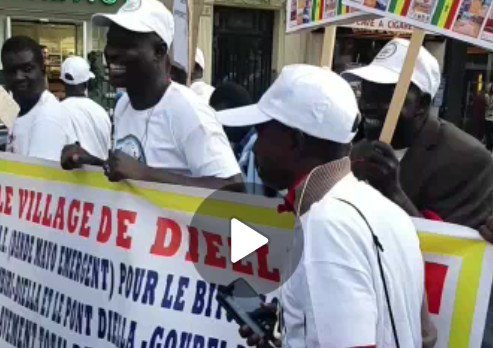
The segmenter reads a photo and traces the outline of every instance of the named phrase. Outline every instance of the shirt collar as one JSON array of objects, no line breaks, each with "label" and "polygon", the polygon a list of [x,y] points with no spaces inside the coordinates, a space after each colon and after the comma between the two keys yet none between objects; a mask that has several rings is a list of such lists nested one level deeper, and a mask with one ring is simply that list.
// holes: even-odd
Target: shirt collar
[{"label": "shirt collar", "polygon": [[351,172],[351,163],[349,157],[344,158],[321,165],[299,179],[289,188],[285,199],[285,203],[278,206],[278,213],[289,212],[295,213],[298,209],[300,216],[308,211],[312,204],[322,199],[328,191],[344,177]]},{"label": "shirt collar", "polygon": [[298,187],[302,185],[308,175],[307,173],[300,178],[294,182],[294,184],[289,187],[286,195],[284,198],[284,203],[279,205],[278,208],[278,212],[280,213],[289,212],[293,212],[294,214],[294,208],[296,197],[296,191]]}]

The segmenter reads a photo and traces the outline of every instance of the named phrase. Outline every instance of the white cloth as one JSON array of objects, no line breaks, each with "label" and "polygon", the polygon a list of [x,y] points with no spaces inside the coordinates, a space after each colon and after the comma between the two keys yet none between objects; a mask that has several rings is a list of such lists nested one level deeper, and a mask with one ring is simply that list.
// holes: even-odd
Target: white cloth
[{"label": "white cloth", "polygon": [[262,181],[258,175],[258,171],[255,165],[255,155],[253,151],[253,148],[258,138],[258,133],[253,133],[250,137],[243,150],[240,155],[239,162],[240,167],[243,171],[244,177],[245,175],[246,191],[247,193],[252,194],[265,195],[265,188]]},{"label": "white cloth", "polygon": [[68,97],[61,104],[69,111],[68,115],[72,121],[77,139],[84,149],[94,156],[103,159],[107,158],[109,149],[111,148],[111,124],[109,116],[101,106],[92,100],[86,97]]},{"label": "white cloth", "polygon": [[208,84],[203,81],[199,80],[194,82],[190,85],[190,89],[191,89],[203,100],[204,100],[208,105],[210,100],[211,96],[215,90],[215,88]]},{"label": "white cloth", "polygon": [[300,218],[301,228],[295,229],[295,238],[304,240],[304,250],[301,261],[296,267],[291,259],[291,266],[295,271],[282,287],[282,299],[284,324],[283,347],[320,347],[343,348],[375,345],[379,348],[395,348],[389,314],[378,264],[376,250],[369,228],[355,209],[346,203],[339,201],[336,197],[353,203],[364,215],[384,248],[381,256],[401,348],[420,348],[422,343],[420,314],[424,290],[424,267],[416,231],[409,216],[397,206],[368,185],[357,180],[352,174],[348,174],[327,193],[322,200],[313,204],[310,210]]},{"label": "white cloth", "polygon": [[47,91],[44,91],[36,105],[26,114],[17,118],[12,129],[9,134],[9,139],[7,147],[7,151],[15,153],[23,156],[36,157],[49,160],[60,161],[61,152],[64,146],[75,142],[76,138],[73,126],[67,113],[54,95]]},{"label": "white cloth", "polygon": [[161,100],[152,108],[140,111],[133,108],[127,94],[123,95],[118,102],[115,111],[115,148],[121,150],[151,167],[164,168],[176,173],[194,177],[211,177],[228,178],[240,173],[239,167],[226,136],[216,117],[214,110],[200,100],[198,96],[188,88],[172,82]]}]

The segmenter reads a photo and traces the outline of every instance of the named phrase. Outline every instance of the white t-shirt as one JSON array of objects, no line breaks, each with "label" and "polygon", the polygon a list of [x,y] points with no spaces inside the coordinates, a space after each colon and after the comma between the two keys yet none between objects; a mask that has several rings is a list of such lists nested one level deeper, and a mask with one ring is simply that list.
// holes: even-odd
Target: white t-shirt
[{"label": "white t-shirt", "polygon": [[215,88],[201,80],[199,80],[194,82],[190,85],[190,89],[192,89],[196,94],[200,96],[202,100],[209,104],[210,99],[215,89]]},{"label": "white t-shirt", "polygon": [[228,178],[240,173],[239,167],[222,127],[216,118],[215,112],[209,106],[202,102],[196,94],[187,87],[175,83],[171,83],[161,100],[153,107],[146,110],[134,110],[127,94],[123,95],[118,102],[115,111],[115,149],[120,149],[148,166],[158,168],[164,168],[176,173],[193,177],[211,177]]},{"label": "white t-shirt", "polygon": [[101,106],[87,97],[69,97],[60,103],[70,112],[68,113],[74,127],[76,136],[82,147],[94,156],[103,159],[107,158],[109,149],[111,148],[111,124],[109,116]]},{"label": "white t-shirt", "polygon": [[403,210],[368,185],[357,180],[353,174],[349,174],[329,191],[321,201],[315,203],[300,219],[301,228],[295,229],[295,238],[305,240],[302,258],[298,265],[290,263],[295,272],[282,287],[281,298],[284,320],[283,347],[297,348],[306,347],[320,347],[345,348],[375,345],[379,348],[394,348],[395,344],[375,247],[370,231],[363,219],[353,207],[337,199],[343,199],[355,205],[365,216],[384,249],[381,256],[399,341],[401,348],[422,348],[420,313],[424,291],[424,267],[417,234],[411,219]]},{"label": "white t-shirt", "polygon": [[7,151],[25,156],[34,157],[56,161],[60,160],[61,153],[64,146],[75,142],[76,138],[73,126],[68,115],[54,95],[47,91],[44,91],[38,102],[29,112],[22,116],[17,118],[10,132],[7,148]]}]

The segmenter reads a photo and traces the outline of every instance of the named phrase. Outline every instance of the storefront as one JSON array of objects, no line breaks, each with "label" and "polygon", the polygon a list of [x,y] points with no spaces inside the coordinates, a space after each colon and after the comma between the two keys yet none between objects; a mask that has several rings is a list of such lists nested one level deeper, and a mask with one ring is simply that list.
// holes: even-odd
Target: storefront
[{"label": "storefront", "polygon": [[59,78],[61,62],[70,55],[78,55],[88,58],[89,53],[93,52],[91,56],[96,57],[102,62],[102,53],[105,43],[105,30],[91,26],[91,17],[94,13],[101,12],[110,13],[115,12],[126,0],[1,0],[0,5],[0,47],[7,38],[13,36],[24,35],[32,38],[45,48],[46,56],[45,67],[48,77],[50,91],[61,97],[62,90]]},{"label": "storefront", "polygon": [[483,95],[486,93],[491,95],[492,91],[487,89],[493,81],[493,53],[490,52],[482,48],[468,45],[466,49],[465,82],[465,91],[463,95],[463,101],[462,118],[464,123],[466,124],[471,122],[474,116],[475,104],[478,100],[478,95]]}]

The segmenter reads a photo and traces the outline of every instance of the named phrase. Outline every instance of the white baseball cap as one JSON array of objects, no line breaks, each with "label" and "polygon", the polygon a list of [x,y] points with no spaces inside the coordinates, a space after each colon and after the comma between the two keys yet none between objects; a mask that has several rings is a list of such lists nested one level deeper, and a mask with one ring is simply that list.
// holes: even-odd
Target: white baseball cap
[{"label": "white baseball cap", "polygon": [[[380,84],[397,84],[405,59],[409,45],[409,41],[404,39],[397,38],[387,43],[370,64],[364,67],[346,71],[341,74],[349,74],[357,76],[364,80]],[[436,94],[440,85],[440,70],[438,62],[424,47],[421,46],[416,62],[411,81],[423,92],[429,94],[433,98]]]},{"label": "white baseball cap", "polygon": [[64,83],[71,85],[78,85],[86,82],[95,77],[95,75],[90,71],[90,67],[86,60],[81,57],[77,56],[71,56],[66,58],[61,67],[61,78]]},{"label": "white baseball cap", "polygon": [[142,33],[146,33],[155,32],[165,42],[169,49],[173,41],[174,31],[174,21],[173,16],[163,3],[157,0],[127,0],[127,2],[120,8],[116,14],[108,14],[100,13],[93,15],[92,20],[95,25],[106,27],[114,23],[130,31]]},{"label": "white baseball cap", "polygon": [[345,80],[335,73],[328,69],[301,64],[286,66],[273,84],[265,93],[257,104],[239,108],[226,110],[217,113],[219,121],[226,126],[244,126],[260,124],[271,120],[275,120],[291,128],[298,129],[304,133],[319,138],[341,143],[349,143],[356,134],[359,116],[359,110],[353,90]]},{"label": "white baseball cap", "polygon": [[205,69],[205,59],[203,51],[199,48],[197,48],[195,58],[195,63],[199,65],[202,69]]}]

